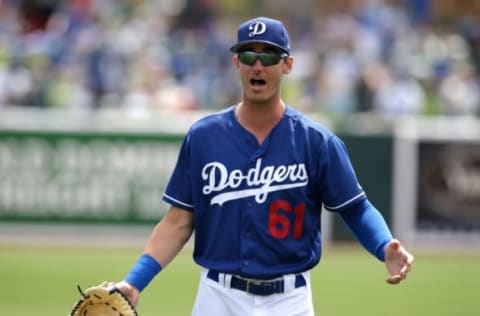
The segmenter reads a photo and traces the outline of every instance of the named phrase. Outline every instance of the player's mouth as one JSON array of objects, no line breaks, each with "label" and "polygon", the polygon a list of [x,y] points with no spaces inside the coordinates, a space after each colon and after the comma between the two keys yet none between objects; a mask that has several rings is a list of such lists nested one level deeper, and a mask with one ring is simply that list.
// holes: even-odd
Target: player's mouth
[{"label": "player's mouth", "polygon": [[266,85],[266,81],[262,79],[255,78],[251,78],[253,79],[250,79],[250,83],[252,87],[257,88],[261,88],[265,86]]}]

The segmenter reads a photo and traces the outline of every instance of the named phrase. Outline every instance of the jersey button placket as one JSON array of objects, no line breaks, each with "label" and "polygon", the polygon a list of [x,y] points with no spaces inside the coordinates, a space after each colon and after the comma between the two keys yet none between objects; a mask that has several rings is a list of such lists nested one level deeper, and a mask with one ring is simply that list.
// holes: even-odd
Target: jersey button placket
[{"label": "jersey button placket", "polygon": [[[251,216],[253,216],[255,207],[256,206],[255,197],[246,197],[243,201],[244,208],[242,218],[243,225],[241,237],[241,270],[247,273],[249,272],[251,263],[255,256],[255,252],[252,252],[253,234],[251,221],[256,220]],[[253,141],[249,144],[253,150],[249,163],[245,167],[244,173],[246,174],[251,168],[255,168],[257,161],[260,157],[258,150],[259,150],[256,138],[254,143]],[[255,188],[249,186],[249,190]]]},{"label": "jersey button placket", "polygon": [[254,201],[252,197],[247,197],[244,202],[245,207],[243,217],[244,215],[244,222],[242,232],[242,255],[241,268],[244,272],[248,272],[250,269],[251,260],[253,259],[254,255],[252,252],[252,226],[251,222],[252,220],[251,215],[255,206]]}]

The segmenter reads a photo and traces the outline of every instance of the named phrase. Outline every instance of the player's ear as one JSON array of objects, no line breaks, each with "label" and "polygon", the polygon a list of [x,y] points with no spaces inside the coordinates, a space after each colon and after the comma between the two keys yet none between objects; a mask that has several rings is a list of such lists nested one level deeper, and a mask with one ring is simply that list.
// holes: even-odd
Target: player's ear
[{"label": "player's ear", "polygon": [[240,68],[238,55],[236,53],[232,58],[233,63],[236,69],[239,69]]},{"label": "player's ear", "polygon": [[284,74],[288,74],[292,71],[294,60],[293,56],[289,56],[285,58],[283,65],[283,72]]}]

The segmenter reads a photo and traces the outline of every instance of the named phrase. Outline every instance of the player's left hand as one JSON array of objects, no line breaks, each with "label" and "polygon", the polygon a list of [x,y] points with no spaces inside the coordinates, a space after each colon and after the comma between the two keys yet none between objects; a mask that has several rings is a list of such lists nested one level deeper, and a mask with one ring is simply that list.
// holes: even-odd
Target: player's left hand
[{"label": "player's left hand", "polygon": [[140,294],[139,290],[132,285],[127,282],[123,280],[122,281],[115,284],[115,286],[119,291],[123,293],[124,296],[128,299],[131,304],[135,307],[137,306]]},{"label": "player's left hand", "polygon": [[406,278],[408,273],[411,269],[412,264],[414,260],[413,255],[408,252],[401,244],[397,239],[393,239],[387,246],[385,252],[385,265],[390,275],[387,279],[386,282],[390,284],[397,284]]}]

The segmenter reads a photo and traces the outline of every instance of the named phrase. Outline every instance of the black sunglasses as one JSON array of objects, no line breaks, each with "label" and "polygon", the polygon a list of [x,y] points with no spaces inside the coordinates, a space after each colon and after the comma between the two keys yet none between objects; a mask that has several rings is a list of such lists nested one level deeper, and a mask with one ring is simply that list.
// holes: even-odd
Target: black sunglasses
[{"label": "black sunglasses", "polygon": [[288,57],[288,54],[284,53],[279,54],[277,53],[263,52],[245,51],[238,54],[239,61],[243,64],[250,66],[253,66],[256,62],[259,58],[261,63],[263,66],[270,66],[278,64],[282,58]]}]

